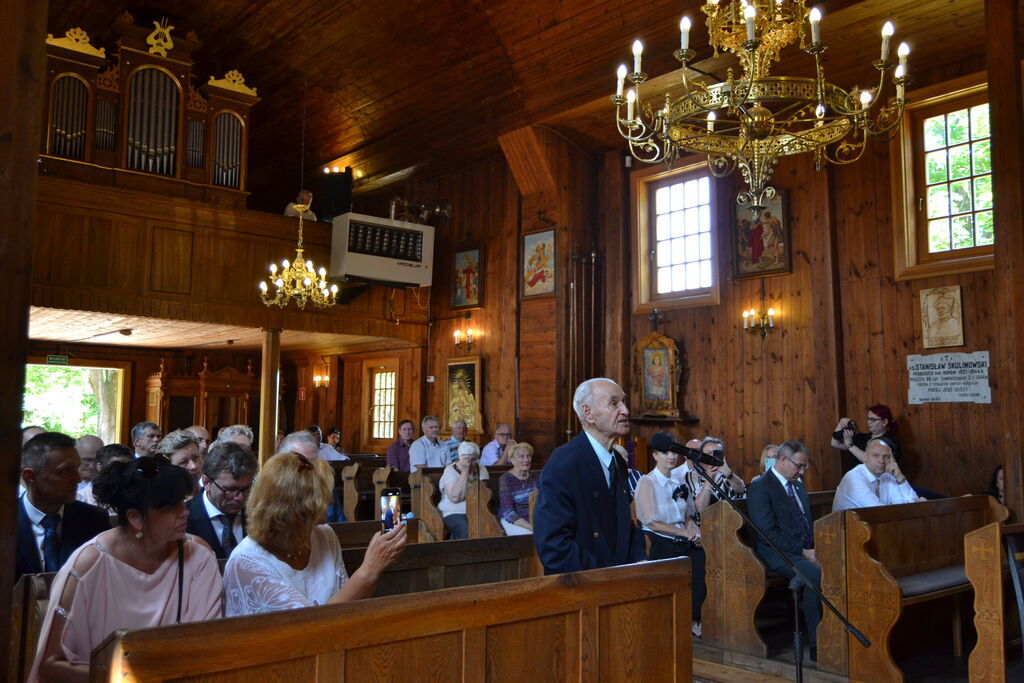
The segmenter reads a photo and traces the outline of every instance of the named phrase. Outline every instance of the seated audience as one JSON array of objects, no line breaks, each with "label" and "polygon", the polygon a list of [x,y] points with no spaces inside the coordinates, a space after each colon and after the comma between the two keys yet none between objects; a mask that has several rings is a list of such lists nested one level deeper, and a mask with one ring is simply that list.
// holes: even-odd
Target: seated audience
[{"label": "seated audience", "polygon": [[984,493],[993,497],[1001,504],[1005,505],[1004,480],[1003,465],[999,464],[995,469],[990,479],[989,486]]},{"label": "seated audience", "polygon": [[424,435],[412,443],[409,449],[410,465],[410,471],[415,471],[419,467],[445,467],[448,463],[448,448],[439,440],[440,424],[438,418],[432,415],[426,415],[420,423]]},{"label": "seated audience", "polygon": [[200,425],[193,425],[185,430],[190,432],[198,439],[201,458],[205,458],[206,457],[211,440],[210,434],[206,428]]},{"label": "seated audience", "polygon": [[480,463],[484,466],[503,466],[509,464],[507,455],[505,453],[506,449],[515,442],[512,438],[512,431],[508,424],[500,423],[496,427],[494,440],[483,447]]},{"label": "seated audience", "polygon": [[458,447],[464,441],[468,428],[465,419],[457,419],[452,427],[452,433],[449,439],[444,442],[447,447],[449,452],[448,459],[448,464],[458,461]]},{"label": "seated audience", "polygon": [[841,467],[843,472],[847,472],[865,461],[865,452],[869,439],[885,436],[889,439],[895,460],[901,460],[902,454],[896,438],[900,429],[889,407],[881,403],[868,408],[866,423],[868,432],[859,432],[856,423],[850,418],[845,417],[840,420],[832,436],[831,443],[832,447],[848,453],[843,459]]},{"label": "seated audience", "polygon": [[83,435],[76,440],[75,446],[81,461],[79,473],[81,478],[76,495],[77,500],[90,504],[96,504],[91,498],[91,482],[97,473],[96,455],[99,449],[104,445],[101,439],[93,435]]},{"label": "seated audience", "polygon": [[399,438],[388,447],[386,455],[386,464],[390,467],[398,471],[410,472],[410,447],[413,442],[414,430],[414,426],[411,420],[406,419],[400,422],[398,428]]},{"label": "seated audience", "polygon": [[204,542],[184,533],[187,514],[185,499],[191,494],[192,481],[187,472],[162,458],[146,456],[133,461],[112,463],[101,471],[94,483],[97,499],[117,512],[119,526],[100,533],[75,551],[54,580],[30,681],[51,681],[88,680],[90,653],[113,632],[122,629],[136,629],[218,618],[222,614],[221,582],[216,559]]},{"label": "seated audience", "polygon": [[468,520],[465,501],[467,485],[490,478],[487,469],[477,463],[480,452],[477,444],[466,441],[461,444],[458,452],[460,460],[447,466],[440,479],[438,487],[441,494],[441,501],[436,505],[450,534],[450,540],[468,539]]},{"label": "seated audience", "polygon": [[[722,460],[723,464],[717,467],[703,466],[704,470],[721,488],[725,496],[731,501],[746,498],[746,486],[742,479],[732,471],[726,460],[724,443],[719,439],[712,437],[706,437],[701,442],[700,451],[705,454],[714,456]],[[693,469],[693,465],[689,464],[690,471],[686,475],[684,480],[694,495],[697,513],[697,522],[700,523],[700,516],[708,507],[721,499],[717,493],[706,484],[705,480]],[[707,487],[708,493],[703,492]]]},{"label": "seated audience", "polygon": [[253,431],[249,426],[242,424],[226,426],[219,431],[217,441],[222,443],[227,442],[233,442],[246,448],[252,451],[254,440],[254,435]]},{"label": "seated audience", "polygon": [[774,444],[767,444],[762,450],[760,458],[760,472],[763,474],[773,467],[777,459],[778,446]]},{"label": "seated audience", "polygon": [[19,502],[17,524],[15,580],[22,575],[58,571],[80,545],[110,527],[108,515],[98,508],[76,500],[80,461],[72,437],[56,432],[45,432],[30,439],[22,448],[21,477],[26,489]]},{"label": "seated audience", "polygon": [[876,437],[869,441],[864,452],[864,462],[846,473],[838,485],[833,502],[833,511],[865,507],[916,502],[919,498],[901,471],[897,462],[893,455],[894,449],[887,437]]},{"label": "seated audience", "polygon": [[650,452],[656,463],[656,467],[638,482],[635,496],[636,514],[650,542],[649,559],[653,560],[687,556],[691,558],[692,620],[692,634],[698,637],[702,636],[701,621],[701,609],[707,595],[705,572],[706,555],[700,544],[700,529],[697,524],[695,501],[692,491],[682,478],[673,475],[673,470],[677,465],[679,457],[675,452],[658,450],[659,444],[666,448],[672,441],[671,435],[661,432],[652,436]]},{"label": "seated audience", "polygon": [[340,454],[344,455],[345,452],[341,444],[341,430],[336,427],[331,427],[328,431],[326,437],[327,446],[328,445],[333,448]]},{"label": "seated audience", "polygon": [[499,518],[507,536],[531,534],[533,530],[529,512],[529,500],[532,493],[539,485],[539,473],[530,471],[534,449],[531,445],[525,442],[519,442],[509,448],[509,459],[513,468],[501,476],[499,480]]},{"label": "seated audience", "polygon": [[[800,477],[809,468],[810,456],[807,448],[801,441],[789,440],[779,446],[775,464],[765,473],[753,479],[748,492],[747,507],[750,520],[762,529],[775,546],[819,589],[821,584],[821,569],[816,559],[811,511],[809,497]],[[811,660],[817,660],[817,628],[822,616],[822,606],[819,598],[812,590],[803,589],[803,608]],[[797,574],[759,535],[755,535],[755,552],[765,564],[767,569],[790,580]]]},{"label": "seated audience", "polygon": [[131,432],[132,444],[135,449],[135,457],[151,456],[156,454],[156,449],[157,445],[161,439],[161,434],[160,427],[153,422],[143,421],[132,427]]},{"label": "seated audience", "polygon": [[229,558],[223,574],[226,616],[237,616],[355,600],[372,597],[382,572],[401,554],[406,542],[406,526],[400,523],[387,533],[377,532],[370,541],[362,565],[349,577],[343,562],[341,546],[334,531],[322,522],[331,498],[334,475],[329,465],[322,460],[288,452],[279,454],[266,461],[247,501],[248,533]]},{"label": "seated audience", "polygon": [[185,430],[175,430],[163,438],[157,445],[156,454],[167,458],[173,465],[181,467],[186,470],[196,483],[199,479],[201,464],[198,440],[192,433]]},{"label": "seated audience", "polygon": [[[279,447],[278,453],[297,453],[309,459],[319,459],[319,444],[314,435],[307,430],[301,430],[287,435],[283,438]],[[332,501],[327,510],[327,523],[334,523],[347,521],[341,499],[337,488],[332,488]]]},{"label": "seated audience", "polygon": [[[134,457],[133,451],[127,447],[120,444],[107,444],[98,450],[96,454],[96,469],[97,475],[106,466],[115,461],[130,462]],[[93,491],[93,485],[90,481],[87,486],[78,490],[77,499],[85,503],[102,507],[95,498]]]},{"label": "seated audience", "polygon": [[253,484],[258,468],[258,462],[252,451],[237,443],[217,441],[210,449],[207,457],[202,463],[201,494],[194,497],[188,502],[189,514],[186,531],[202,538],[210,547],[219,559],[226,559],[246,534],[246,519],[244,504]]},{"label": "seated audience", "polygon": [[327,443],[323,442],[322,431],[318,425],[310,425],[307,430],[315,440],[317,444],[318,457],[327,461],[339,461],[348,460],[348,457]]}]

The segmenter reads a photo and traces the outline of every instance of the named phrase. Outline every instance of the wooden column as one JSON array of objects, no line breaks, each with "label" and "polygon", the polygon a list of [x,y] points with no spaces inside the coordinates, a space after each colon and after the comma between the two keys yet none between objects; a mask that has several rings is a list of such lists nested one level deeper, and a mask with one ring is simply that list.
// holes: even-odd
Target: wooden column
[{"label": "wooden column", "polygon": [[264,328],[264,337],[262,347],[261,370],[260,428],[258,456],[261,465],[274,454],[279,420],[280,360],[280,329]]},{"label": "wooden column", "polygon": [[997,339],[991,373],[994,401],[1002,416],[1004,467],[1006,502],[1013,520],[1024,519],[1024,493],[1022,489],[1021,436],[1024,432],[1024,402],[1021,395],[1024,388],[1024,306],[1019,302],[1024,301],[1024,186],[1024,109],[1020,62],[1019,9],[1017,0],[985,0],[988,81],[990,97],[994,209],[996,248],[995,252],[996,310]]},{"label": "wooden column", "polygon": [[[10,644],[11,604],[16,539],[17,487],[20,467],[22,400],[27,347],[28,313],[31,297],[32,232],[34,223],[38,172],[35,163],[40,135],[42,85],[45,65],[44,41],[48,3],[44,0],[0,0],[0,82],[0,92],[5,94],[0,109],[0,213],[3,217],[0,239],[0,271],[6,274],[5,300],[0,309],[0,325],[4,331],[0,343],[0,361],[5,369],[0,380],[0,464],[3,474],[0,484],[0,557],[9,558],[0,564],[0,642]],[[8,671],[9,648],[5,648],[0,663],[0,671]]]}]

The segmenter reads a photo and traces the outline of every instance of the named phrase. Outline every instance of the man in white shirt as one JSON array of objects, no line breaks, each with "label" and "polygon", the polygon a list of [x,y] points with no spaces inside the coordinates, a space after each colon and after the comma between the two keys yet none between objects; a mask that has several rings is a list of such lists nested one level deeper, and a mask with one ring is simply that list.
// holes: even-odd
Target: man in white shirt
[{"label": "man in white shirt", "polygon": [[449,462],[453,463],[457,462],[459,458],[458,451],[459,446],[464,440],[468,429],[465,420],[459,418],[452,426],[452,433],[450,438],[444,442],[449,450]]},{"label": "man in white shirt", "polygon": [[495,439],[491,442],[485,445],[482,451],[480,463],[485,466],[492,466],[498,464],[508,464],[501,460],[508,447],[514,444],[511,428],[507,424],[501,423],[497,425],[495,432]]},{"label": "man in white shirt", "polygon": [[317,425],[310,425],[307,429],[317,443],[317,449],[318,457],[327,461],[340,461],[349,460],[348,456],[342,453],[329,444],[323,441],[321,428]]},{"label": "man in white shirt", "polygon": [[864,463],[847,472],[837,488],[833,504],[833,511],[865,507],[916,502],[920,500],[901,471],[893,455],[893,449],[884,436],[871,439],[867,444]]},{"label": "man in white shirt", "polygon": [[252,487],[258,468],[257,460],[250,450],[239,444],[231,441],[218,441],[209,449],[207,458],[203,461],[202,495],[193,497],[188,503],[189,514],[186,531],[202,538],[206,541],[219,559],[226,559],[234,548],[245,536],[245,524],[244,503]]},{"label": "man in white shirt", "polygon": [[96,456],[99,450],[104,445],[102,440],[93,435],[82,435],[76,441],[75,448],[79,454],[81,463],[79,473],[82,481],[78,485],[76,499],[91,505],[96,504],[92,491],[92,481],[98,472]]},{"label": "man in white shirt", "polygon": [[132,444],[135,450],[135,458],[156,455],[156,448],[162,436],[159,426],[152,422],[145,421],[137,424],[131,429]]},{"label": "man in white shirt", "polygon": [[418,467],[445,467],[448,463],[448,447],[438,439],[440,428],[440,423],[437,417],[432,415],[426,415],[421,422],[422,436],[411,445],[409,450],[410,464],[410,471],[415,472]]}]

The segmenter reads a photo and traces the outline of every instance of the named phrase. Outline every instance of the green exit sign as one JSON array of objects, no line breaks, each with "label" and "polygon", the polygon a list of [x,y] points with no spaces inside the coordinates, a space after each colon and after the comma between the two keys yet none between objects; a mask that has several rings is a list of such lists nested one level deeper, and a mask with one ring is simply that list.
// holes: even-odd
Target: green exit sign
[{"label": "green exit sign", "polygon": [[68,366],[68,356],[64,355],[49,355],[45,358],[48,365],[57,365]]}]

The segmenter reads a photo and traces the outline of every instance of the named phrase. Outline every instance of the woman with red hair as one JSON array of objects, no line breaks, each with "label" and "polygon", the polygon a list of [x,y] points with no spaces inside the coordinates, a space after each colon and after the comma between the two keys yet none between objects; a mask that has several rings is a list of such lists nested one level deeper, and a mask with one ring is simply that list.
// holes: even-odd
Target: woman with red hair
[{"label": "woman with red hair", "polygon": [[843,473],[865,461],[865,450],[869,439],[884,437],[892,444],[893,458],[898,462],[902,454],[897,440],[899,429],[892,412],[887,405],[877,404],[870,407],[867,414],[867,432],[859,432],[856,424],[852,419],[845,417],[840,420],[832,437],[831,443],[832,447],[845,451],[852,456],[843,458]]}]

